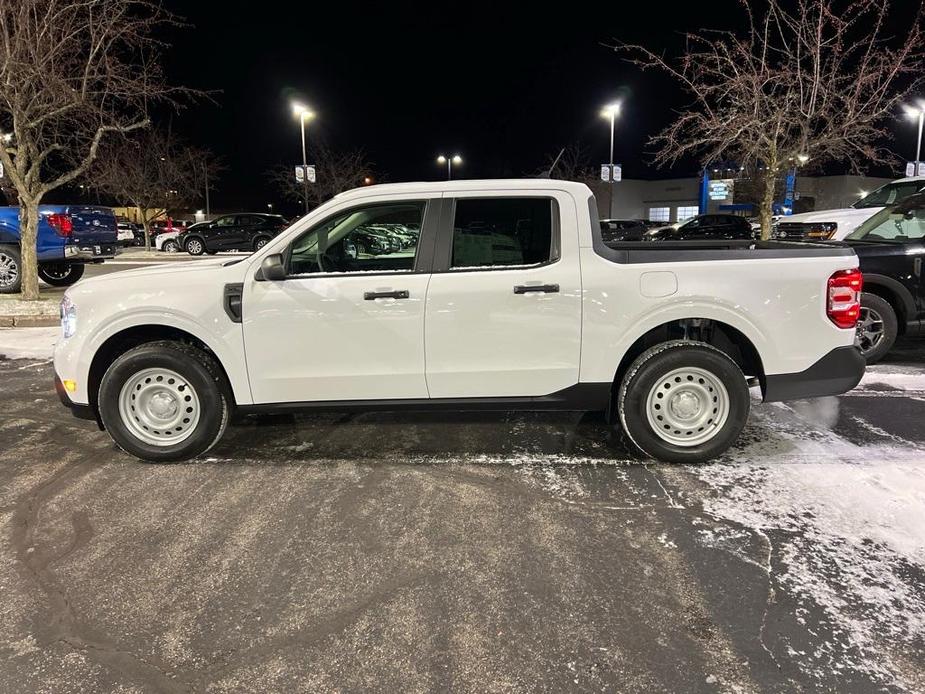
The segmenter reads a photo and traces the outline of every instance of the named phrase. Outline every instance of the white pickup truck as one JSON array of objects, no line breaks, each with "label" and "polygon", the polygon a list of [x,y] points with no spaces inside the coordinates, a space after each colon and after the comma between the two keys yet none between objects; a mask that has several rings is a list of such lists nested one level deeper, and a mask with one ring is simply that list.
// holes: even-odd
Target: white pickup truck
[{"label": "white pickup truck", "polygon": [[582,184],[549,180],[495,180],[372,185],[334,197],[250,256],[150,267],[88,279],[69,289],[62,302],[62,334],[55,351],[56,386],[62,401],[78,415],[95,419],[125,451],[152,462],[186,459],[203,453],[221,437],[230,416],[305,409],[547,409],[605,411],[641,452],[665,461],[700,462],[722,453],[735,441],[748,417],[751,386],[760,386],[765,401],[839,394],[858,384],[865,364],[853,345],[861,280],[854,251],[840,245],[749,241],[603,244],[593,194]]},{"label": "white pickup truck", "polygon": [[884,185],[863,197],[847,208],[823,210],[796,214],[782,217],[773,225],[772,238],[783,240],[844,240],[867,220],[886,207],[902,200],[920,191],[925,188],[925,177],[909,177],[896,180]]}]

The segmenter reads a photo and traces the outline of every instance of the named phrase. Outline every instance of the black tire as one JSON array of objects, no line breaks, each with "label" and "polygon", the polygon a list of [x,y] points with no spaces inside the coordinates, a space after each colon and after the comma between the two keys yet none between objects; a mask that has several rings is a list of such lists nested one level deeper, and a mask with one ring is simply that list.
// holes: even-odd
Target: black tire
[{"label": "black tire", "polygon": [[258,251],[266,245],[271,239],[267,236],[259,236],[254,239],[253,246],[254,252]]},{"label": "black tire", "polygon": [[74,284],[81,279],[85,271],[85,266],[80,264],[54,263],[40,264],[38,270],[38,274],[41,279],[48,284],[54,286],[69,286]]},{"label": "black tire", "polygon": [[197,256],[203,254],[206,250],[204,241],[198,237],[192,237],[194,238],[187,239],[185,243],[185,250],[191,255]]},{"label": "black tire", "polygon": [[[98,404],[101,420],[115,442],[124,451],[143,460],[153,462],[173,462],[191,459],[206,452],[221,438],[229,419],[232,400],[230,390],[218,365],[213,358],[201,350],[187,344],[173,341],[158,341],[140,345],[119,356],[106,371],[102,379],[98,396]],[[159,368],[169,370],[182,377],[198,400],[199,418],[187,438],[172,445],[155,445],[140,438],[128,428],[121,414],[120,402],[123,386],[143,370]]]},{"label": "black tire", "polygon": [[[624,433],[633,445],[646,455],[670,463],[702,463],[723,453],[735,442],[746,422],[750,407],[750,398],[744,374],[728,355],[706,343],[691,341],[670,341],[652,347],[637,358],[625,373],[618,392],[617,409]],[[666,424],[660,425],[670,430],[662,434],[650,422],[650,395],[654,408],[675,406],[662,393],[670,393],[673,386],[685,400],[684,407],[696,407],[702,417],[717,416],[717,409],[711,406],[724,395],[715,391],[709,380],[696,378],[697,373],[706,374],[725,389],[726,413],[718,413],[722,421],[718,429],[712,420],[692,420],[691,431],[685,431],[686,425],[676,424],[679,428],[674,430]],[[692,445],[680,445],[665,438],[674,436],[682,440],[689,435],[692,441],[700,437],[711,437]],[[663,384],[663,379],[674,371],[693,369],[695,378],[674,376]],[[704,403],[688,391],[692,388],[711,400]],[[652,409],[652,418],[663,421],[658,409]]]},{"label": "black tire", "polygon": [[896,312],[890,303],[878,295],[862,291],[861,300],[861,313],[858,324],[855,342],[868,364],[876,363],[888,353],[894,344],[898,333],[898,320]]},{"label": "black tire", "polygon": [[164,242],[162,246],[162,251],[168,253],[174,253],[179,252],[180,248],[178,243],[175,240],[171,239]]},{"label": "black tire", "polygon": [[12,294],[20,292],[22,279],[22,264],[20,251],[18,247],[10,245],[0,245],[0,294]]}]

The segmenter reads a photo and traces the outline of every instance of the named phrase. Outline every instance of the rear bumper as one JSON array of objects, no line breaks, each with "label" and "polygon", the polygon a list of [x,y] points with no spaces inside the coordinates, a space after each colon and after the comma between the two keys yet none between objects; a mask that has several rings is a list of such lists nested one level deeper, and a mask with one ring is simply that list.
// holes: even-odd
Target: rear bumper
[{"label": "rear bumper", "polygon": [[118,243],[104,243],[106,244],[84,245],[69,245],[64,247],[64,260],[68,262],[88,262],[101,261],[114,258],[115,256]]},{"label": "rear bumper", "polygon": [[54,383],[55,389],[62,404],[70,409],[72,414],[77,418],[93,421],[97,422],[98,426],[102,429],[102,424],[94,407],[87,404],[80,404],[72,402],[59,376],[55,373]]},{"label": "rear bumper", "polygon": [[865,361],[860,352],[853,346],[835,348],[803,372],[769,375],[764,378],[762,384],[763,401],[768,402],[802,399],[842,394],[852,389],[860,382],[865,370]]}]

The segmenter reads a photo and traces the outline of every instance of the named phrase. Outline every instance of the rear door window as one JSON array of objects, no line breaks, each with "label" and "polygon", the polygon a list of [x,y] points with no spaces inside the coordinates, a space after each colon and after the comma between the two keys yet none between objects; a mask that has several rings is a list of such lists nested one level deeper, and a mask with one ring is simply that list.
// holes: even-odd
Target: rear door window
[{"label": "rear door window", "polygon": [[462,198],[457,200],[455,206],[451,268],[496,268],[538,265],[558,259],[557,225],[554,223],[557,207],[551,198],[530,197],[512,198],[493,197],[489,198]]}]

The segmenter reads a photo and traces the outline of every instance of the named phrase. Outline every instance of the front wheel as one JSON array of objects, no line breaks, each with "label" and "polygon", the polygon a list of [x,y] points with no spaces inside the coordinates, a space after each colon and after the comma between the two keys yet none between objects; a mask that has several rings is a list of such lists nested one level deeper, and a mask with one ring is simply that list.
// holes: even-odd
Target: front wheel
[{"label": "front wheel", "polygon": [[83,276],[85,269],[83,264],[49,263],[39,265],[38,272],[39,277],[48,284],[54,286],[69,286],[75,283]]},{"label": "front wheel", "polygon": [[98,403],[102,422],[120,448],[141,459],[154,462],[170,462],[190,459],[205,452],[215,444],[224,432],[229,416],[229,398],[219,366],[208,354],[187,344],[169,341],[159,341],[141,345],[119,356],[105,373],[100,385]]},{"label": "front wheel", "polygon": [[205,251],[204,243],[198,238],[192,238],[187,241],[185,248],[188,253],[195,256],[202,255]]},{"label": "front wheel", "polygon": [[175,240],[171,239],[164,242],[162,246],[162,251],[168,253],[176,253],[180,250],[179,245]]},{"label": "front wheel", "polygon": [[729,356],[706,343],[691,341],[671,341],[652,347],[637,358],[629,368],[620,385],[617,406],[624,432],[635,446],[647,455],[663,461],[677,463],[701,463],[725,452],[736,440],[747,420],[750,402],[745,376]]}]

